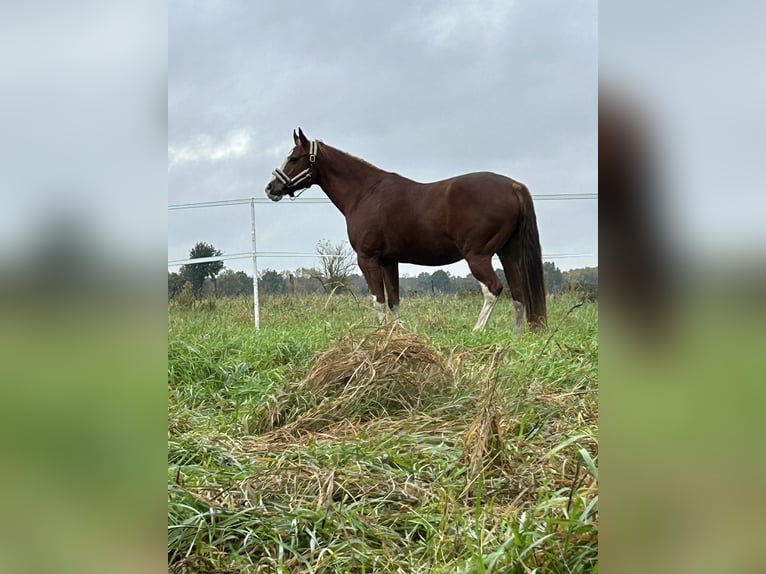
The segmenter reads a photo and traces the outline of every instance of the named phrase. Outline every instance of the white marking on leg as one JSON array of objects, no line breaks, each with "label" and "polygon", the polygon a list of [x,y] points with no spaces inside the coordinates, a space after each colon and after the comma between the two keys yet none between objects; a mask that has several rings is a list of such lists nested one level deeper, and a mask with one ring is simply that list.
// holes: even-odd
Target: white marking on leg
[{"label": "white marking on leg", "polygon": [[393,319],[395,324],[398,326],[403,326],[403,324],[399,316],[399,305],[394,305],[392,308]]},{"label": "white marking on leg", "polygon": [[385,302],[378,302],[376,297],[373,295],[372,297],[373,301],[373,305],[378,314],[379,323],[383,323],[385,320]]},{"label": "white marking on leg", "polygon": [[515,312],[515,330],[516,334],[521,334],[523,331],[523,327],[524,315],[525,311],[523,303],[517,300],[513,300],[513,304]]},{"label": "white marking on leg", "polygon": [[484,297],[483,306],[475,326],[473,330],[476,331],[483,330],[490,316],[498,298],[490,292],[486,285],[480,283]]}]

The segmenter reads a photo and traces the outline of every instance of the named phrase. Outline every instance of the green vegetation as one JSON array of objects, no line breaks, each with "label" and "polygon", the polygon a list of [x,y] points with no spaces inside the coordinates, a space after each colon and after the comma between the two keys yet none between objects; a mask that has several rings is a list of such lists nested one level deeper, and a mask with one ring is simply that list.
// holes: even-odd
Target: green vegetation
[{"label": "green vegetation", "polygon": [[[325,239],[317,244],[318,266],[278,272],[272,269],[265,269],[259,273],[259,293],[263,295],[289,294],[293,295],[326,294],[348,290],[359,296],[370,294],[367,285],[356,264],[356,255],[346,243],[334,244]],[[179,272],[168,272],[168,299],[173,300],[182,295],[185,282],[191,282],[192,296],[199,298],[205,296],[236,297],[253,295],[253,278],[243,271],[223,270],[222,262],[183,265]],[[425,295],[436,296],[456,294],[480,293],[480,285],[470,273],[464,277],[455,276],[441,268],[430,273],[424,271],[415,276],[400,276],[400,291],[404,296],[413,297]],[[587,267],[561,271],[553,262],[545,261],[542,268],[548,295],[570,290],[583,291],[595,299],[598,289],[598,267]],[[209,245],[200,242],[190,253],[190,258],[221,254]],[[507,289],[505,274],[501,268],[496,268],[495,272],[503,285]]]},{"label": "green vegetation", "polygon": [[514,336],[512,307],[507,297],[499,301],[486,332],[471,333],[481,302],[476,296],[413,297],[402,300],[403,327],[377,325],[369,300],[351,295],[272,295],[261,299],[261,332],[252,328],[252,298],[212,300],[186,307],[170,301],[168,353],[168,559],[172,572],[445,572],[597,572],[598,495],[597,394],[597,306],[570,292],[549,298],[549,331]]}]

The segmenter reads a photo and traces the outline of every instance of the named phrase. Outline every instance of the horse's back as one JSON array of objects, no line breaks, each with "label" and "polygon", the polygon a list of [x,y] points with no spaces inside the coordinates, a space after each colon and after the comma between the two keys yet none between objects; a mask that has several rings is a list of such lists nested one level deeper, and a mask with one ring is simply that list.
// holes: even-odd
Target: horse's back
[{"label": "horse's back", "polygon": [[477,218],[487,222],[495,221],[501,218],[508,219],[514,219],[521,208],[519,194],[528,193],[524,185],[508,177],[490,172],[475,172],[452,178],[438,183],[443,200],[454,217],[468,219]]},{"label": "horse's back", "polygon": [[454,177],[437,183],[441,184],[445,184],[451,187],[457,186],[465,190],[488,194],[498,194],[501,196],[514,196],[516,191],[526,190],[526,186],[524,184],[504,175],[486,171],[474,172]]}]

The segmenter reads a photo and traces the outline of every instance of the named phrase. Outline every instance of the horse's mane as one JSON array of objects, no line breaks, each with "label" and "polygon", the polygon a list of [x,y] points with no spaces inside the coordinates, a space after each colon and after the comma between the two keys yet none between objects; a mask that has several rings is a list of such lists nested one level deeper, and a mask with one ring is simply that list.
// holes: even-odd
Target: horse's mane
[{"label": "horse's mane", "polygon": [[346,156],[359,162],[367,166],[375,169],[381,171],[386,171],[381,168],[373,164],[365,159],[335,147],[331,146],[320,139],[316,139],[320,144],[324,145],[334,151]]}]

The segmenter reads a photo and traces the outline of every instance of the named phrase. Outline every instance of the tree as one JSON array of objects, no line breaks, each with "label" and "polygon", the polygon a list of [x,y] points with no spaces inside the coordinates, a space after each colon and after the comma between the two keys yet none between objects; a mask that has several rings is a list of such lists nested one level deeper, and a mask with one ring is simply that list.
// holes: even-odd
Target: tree
[{"label": "tree", "polygon": [[453,283],[457,293],[473,293],[480,292],[480,284],[470,273],[463,277],[453,277]]},{"label": "tree", "polygon": [[276,271],[274,270],[268,269],[264,271],[259,280],[259,287],[262,292],[272,294],[286,293],[286,283],[285,278]]},{"label": "tree", "polygon": [[598,267],[587,267],[583,268],[574,269],[564,272],[564,278],[565,286],[569,289],[581,290],[588,292],[596,292],[598,288]]},{"label": "tree", "polygon": [[168,300],[175,298],[181,291],[183,287],[184,280],[179,273],[175,272],[168,272]]},{"label": "tree", "polygon": [[296,293],[303,294],[320,292],[322,286],[318,279],[323,273],[317,268],[311,268],[301,267],[292,272],[288,279],[288,283],[291,293]]},{"label": "tree", "polygon": [[431,274],[426,272],[422,272],[417,275],[415,282],[415,289],[418,293],[427,294],[434,294],[434,288],[433,284],[431,280]]},{"label": "tree", "polygon": [[454,292],[454,287],[451,281],[450,274],[442,269],[439,269],[432,273],[430,278],[433,289],[445,294]]},{"label": "tree", "polygon": [[363,276],[357,273],[349,276],[349,287],[354,294],[365,296],[369,294],[369,289],[365,279]]},{"label": "tree", "polygon": [[332,292],[340,288],[348,289],[349,277],[352,271],[356,266],[356,261],[355,254],[346,241],[342,241],[338,244],[334,244],[325,239],[320,241],[317,245],[316,251],[320,257],[320,273],[314,277],[319,280],[326,292]]},{"label": "tree", "polygon": [[253,286],[252,277],[248,275],[243,271],[234,271],[230,269],[226,269],[220,275],[217,280],[217,290],[219,295],[223,297],[234,297],[248,294],[252,294]]},{"label": "tree", "polygon": [[546,286],[546,292],[550,294],[561,291],[564,286],[564,280],[563,275],[560,269],[558,269],[554,263],[546,260],[543,264],[544,281]]},{"label": "tree", "polygon": [[[202,293],[205,278],[209,277],[213,280],[214,286],[214,290],[217,294],[217,289],[216,276],[224,267],[223,261],[213,261],[204,263],[188,264],[181,267],[181,276],[192,284],[192,291],[196,297],[200,297]],[[194,259],[221,256],[222,252],[216,249],[210,244],[199,242],[190,250],[190,259]]]}]

